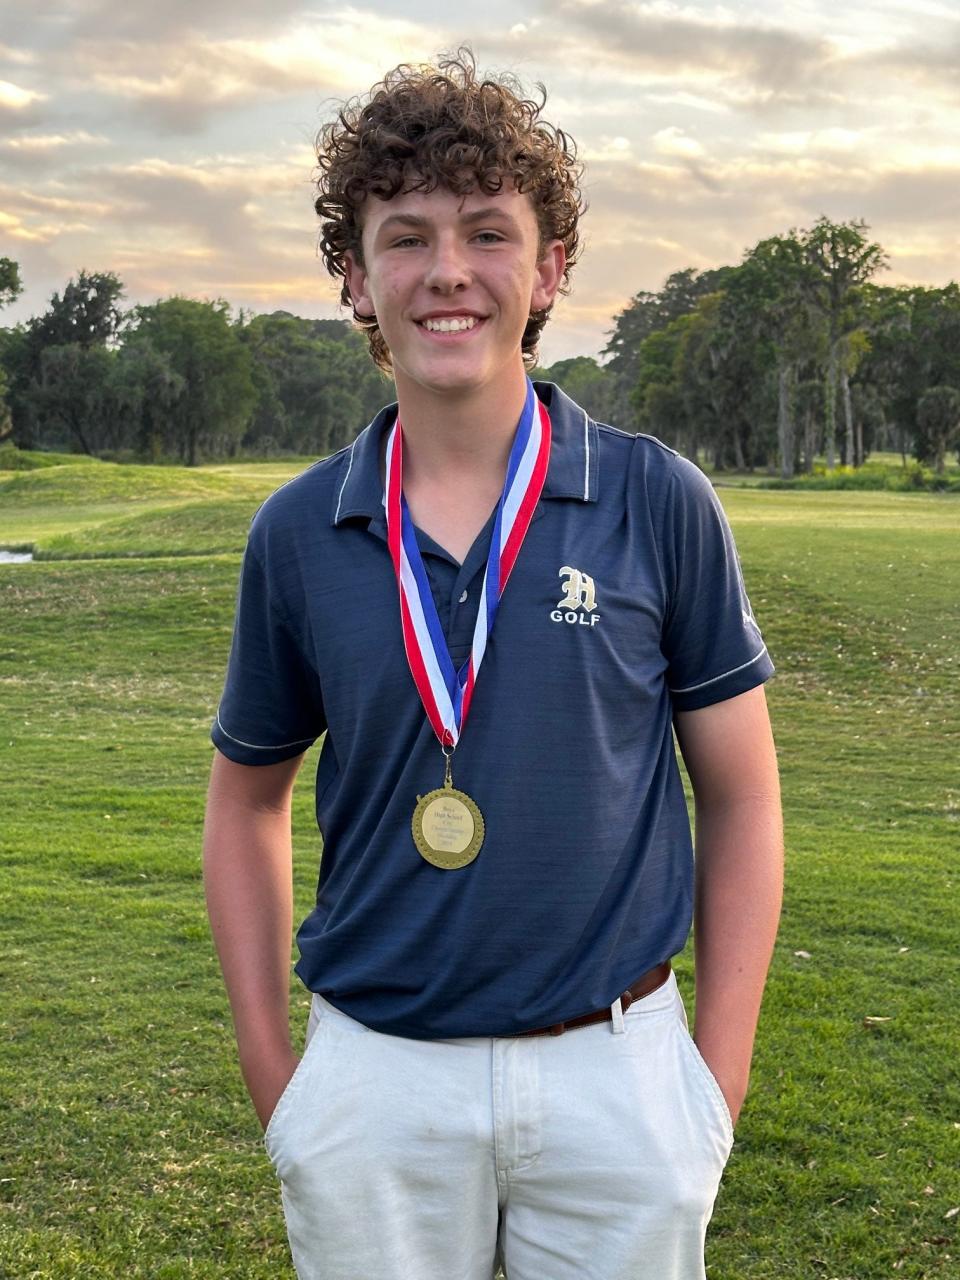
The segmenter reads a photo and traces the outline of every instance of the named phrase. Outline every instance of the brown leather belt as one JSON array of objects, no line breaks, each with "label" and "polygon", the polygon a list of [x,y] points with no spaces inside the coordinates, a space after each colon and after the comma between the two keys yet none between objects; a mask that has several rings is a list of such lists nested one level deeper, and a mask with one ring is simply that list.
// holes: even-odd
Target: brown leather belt
[{"label": "brown leather belt", "polygon": [[[645,973],[620,996],[622,1010],[624,1014],[634,1001],[653,992],[667,980],[671,971],[671,962],[667,960]],[[570,1029],[604,1021],[613,1021],[610,1006],[601,1010],[583,1015],[546,1027],[514,1033],[514,1036],[530,1036],[548,1034],[556,1036]]]}]

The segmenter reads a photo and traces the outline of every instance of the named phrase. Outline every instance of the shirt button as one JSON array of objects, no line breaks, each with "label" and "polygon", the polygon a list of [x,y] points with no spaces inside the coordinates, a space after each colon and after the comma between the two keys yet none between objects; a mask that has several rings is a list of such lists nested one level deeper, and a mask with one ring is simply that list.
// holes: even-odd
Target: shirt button
[{"label": "shirt button", "polygon": [[466,602],[468,598],[468,591],[464,590],[459,598],[459,603],[462,604]]}]

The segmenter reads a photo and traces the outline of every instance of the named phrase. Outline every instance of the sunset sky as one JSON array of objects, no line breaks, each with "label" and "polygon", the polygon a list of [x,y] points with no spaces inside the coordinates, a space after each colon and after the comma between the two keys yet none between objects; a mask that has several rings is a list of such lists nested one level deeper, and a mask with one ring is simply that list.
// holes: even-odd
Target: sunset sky
[{"label": "sunset sky", "polygon": [[314,135],[337,100],[363,91],[398,61],[424,61],[468,41],[482,70],[511,69],[529,86],[542,79],[549,95],[544,117],[574,136],[587,166],[583,258],[543,337],[543,364],[574,354],[600,354],[614,317],[639,289],[657,289],[670,270],[738,262],[744,249],[766,235],[810,225],[821,212],[838,221],[862,216],[892,259],[882,282],[944,284],[960,271],[960,5],[929,0],[711,4],[596,0],[492,0],[463,8],[430,0],[349,6],[281,0],[167,0],[162,5],[125,0],[0,0],[0,254],[19,261],[26,293],[0,316],[5,325],[36,315],[79,269],[115,271],[126,285],[126,306],[178,293],[226,300],[257,312],[282,308],[308,317],[340,317],[336,287],[318,259],[311,189]]}]

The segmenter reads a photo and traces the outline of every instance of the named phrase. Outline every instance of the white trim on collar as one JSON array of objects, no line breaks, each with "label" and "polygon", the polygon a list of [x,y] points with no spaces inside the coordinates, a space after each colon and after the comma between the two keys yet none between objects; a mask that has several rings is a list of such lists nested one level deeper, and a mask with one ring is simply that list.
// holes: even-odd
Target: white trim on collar
[{"label": "white trim on collar", "polygon": [[339,522],[343,493],[350,475],[356,443],[359,436],[352,442],[349,451],[349,459],[347,468],[339,491],[336,510],[334,520],[335,524]]},{"label": "white trim on collar", "polygon": [[583,501],[589,501],[590,495],[590,460],[589,437],[589,418],[585,410],[580,409],[584,417],[584,490]]}]

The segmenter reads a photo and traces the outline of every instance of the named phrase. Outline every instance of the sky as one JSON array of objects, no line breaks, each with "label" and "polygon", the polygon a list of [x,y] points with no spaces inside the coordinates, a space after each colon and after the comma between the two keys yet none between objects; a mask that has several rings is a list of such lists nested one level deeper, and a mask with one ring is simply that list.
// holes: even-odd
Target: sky
[{"label": "sky", "polygon": [[314,137],[340,101],[365,91],[399,62],[425,62],[466,42],[483,71],[511,71],[531,90],[540,80],[548,92],[543,118],[574,138],[585,167],[584,252],[541,340],[542,364],[579,354],[600,356],[616,316],[639,290],[657,290],[671,270],[735,263],[756,240],[816,221],[864,218],[891,258],[881,283],[943,285],[960,274],[960,6],[956,0],[847,0],[716,4],[593,0],[487,0],[475,9],[436,0],[305,5],[294,0],[30,0],[0,0],[0,255],[18,260],[26,292],[0,315],[6,325],[37,315],[79,270],[115,272],[124,283],[126,307],[176,294],[229,300],[235,311],[287,310],[311,318],[349,318],[317,252],[318,221],[313,209]]}]

